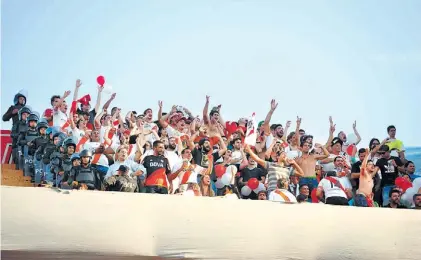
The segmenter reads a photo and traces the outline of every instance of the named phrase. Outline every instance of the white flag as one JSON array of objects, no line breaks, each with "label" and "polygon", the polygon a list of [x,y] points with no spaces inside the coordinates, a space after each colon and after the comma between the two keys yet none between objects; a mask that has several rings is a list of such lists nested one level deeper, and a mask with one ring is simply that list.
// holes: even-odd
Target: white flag
[{"label": "white flag", "polygon": [[255,113],[253,113],[247,124],[247,128],[245,140],[245,144],[247,144],[251,146],[255,146],[256,145],[257,133],[257,126],[255,117]]}]

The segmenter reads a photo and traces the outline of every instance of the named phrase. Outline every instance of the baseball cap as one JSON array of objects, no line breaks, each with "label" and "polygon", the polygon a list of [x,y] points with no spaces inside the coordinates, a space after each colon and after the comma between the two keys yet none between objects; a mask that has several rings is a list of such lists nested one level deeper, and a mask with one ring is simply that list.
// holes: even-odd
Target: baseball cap
[{"label": "baseball cap", "polygon": [[337,137],[333,138],[333,139],[331,143],[331,146],[336,145],[334,144],[340,143],[342,147],[343,143],[343,141],[341,140]]}]

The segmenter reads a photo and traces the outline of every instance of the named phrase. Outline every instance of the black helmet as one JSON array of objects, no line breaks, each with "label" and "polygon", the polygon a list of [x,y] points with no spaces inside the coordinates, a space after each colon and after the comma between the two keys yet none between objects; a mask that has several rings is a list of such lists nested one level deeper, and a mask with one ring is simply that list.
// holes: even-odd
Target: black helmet
[{"label": "black helmet", "polygon": [[57,145],[59,147],[63,145],[63,141],[66,139],[66,135],[65,134],[61,132],[58,132],[54,134],[53,137],[52,141],[55,141],[53,140],[57,137],[61,138],[60,139]]},{"label": "black helmet", "polygon": [[79,153],[80,158],[81,157],[87,157],[91,158],[92,156],[92,152],[86,149],[85,149],[83,150]]},{"label": "black helmet", "polygon": [[25,101],[23,105],[27,104],[26,103],[26,99],[25,95],[24,95],[21,93],[17,93],[14,98],[14,105],[17,105],[18,103],[18,101],[20,97],[24,97],[25,99]]},{"label": "black helmet", "polygon": [[80,159],[80,155],[78,153],[74,153],[74,155],[73,153],[70,159],[71,161],[72,162],[77,159],[81,160]]},{"label": "black helmet", "polygon": [[22,114],[24,113],[31,114],[31,110],[27,107],[26,108],[25,106],[21,108],[18,112],[19,121],[20,120],[22,120]]},{"label": "black helmet", "polygon": [[47,130],[48,126],[49,128],[48,123],[44,122],[39,122],[37,125],[37,130],[39,134],[41,128],[46,128]]},{"label": "black helmet", "polygon": [[75,147],[76,147],[76,142],[72,139],[74,138],[69,137],[65,139],[63,143],[64,148],[66,148],[71,145]]},{"label": "black helmet", "polygon": [[30,121],[33,121],[38,122],[39,118],[38,115],[32,113],[32,114],[29,115],[26,120],[26,121],[28,125]]}]

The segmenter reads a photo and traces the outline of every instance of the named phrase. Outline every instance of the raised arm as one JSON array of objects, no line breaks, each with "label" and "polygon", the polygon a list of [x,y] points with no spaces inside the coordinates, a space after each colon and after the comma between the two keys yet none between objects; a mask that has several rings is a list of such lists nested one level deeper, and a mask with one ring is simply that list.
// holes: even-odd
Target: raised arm
[{"label": "raised arm", "polygon": [[386,144],[389,140],[389,138],[387,138],[383,140],[380,144],[373,148],[370,152],[371,155],[373,156],[377,153],[381,146]]},{"label": "raised arm", "polygon": [[329,132],[329,137],[326,143],[326,147],[330,147],[331,145],[331,143],[334,137],[333,138],[336,127],[335,123],[334,125],[333,122],[331,115],[329,118],[330,125]]},{"label": "raised arm", "polygon": [[288,159],[287,161],[295,170],[295,174],[301,177],[305,176],[304,175],[304,173],[302,169],[297,163],[296,161],[292,159]]},{"label": "raised arm", "polygon": [[270,124],[271,118],[278,105],[278,103],[276,103],[275,99],[272,99],[271,102],[271,108],[267,115],[263,124],[261,127],[263,127],[266,136],[270,134]]},{"label": "raised arm", "polygon": [[322,146],[322,145],[316,143],[315,146],[317,148],[321,148],[323,152],[323,155],[314,155],[314,159],[317,160],[321,160],[325,159],[329,157],[329,153],[327,149],[326,150],[326,146]]},{"label": "raised arm", "polygon": [[66,98],[70,95],[71,91],[65,91],[63,95],[59,100],[54,108],[55,111],[59,110],[58,109],[62,104]]},{"label": "raised arm", "polygon": [[301,142],[300,137],[299,130],[301,126],[302,117],[301,119],[298,115],[297,118],[296,125],[296,129],[295,133],[294,138],[296,138],[296,140],[298,147],[301,147]]},{"label": "raised arm", "polygon": [[77,79],[76,82],[74,91],[73,100],[73,101],[77,101],[78,97],[78,93],[79,89],[82,84],[81,80],[79,79]]},{"label": "raised arm", "polygon": [[225,154],[227,150],[227,147],[225,143],[220,135],[217,136],[219,139],[220,148],[218,152],[219,156],[221,156]]},{"label": "raised arm", "polygon": [[284,133],[281,139],[286,143],[287,141],[288,130],[289,130],[291,123],[291,121],[287,121],[285,125],[284,132]]},{"label": "raised arm", "polygon": [[104,104],[103,109],[104,110],[108,110],[109,107],[111,103],[115,98],[116,97],[116,93],[113,93],[108,101]]},{"label": "raised arm", "polygon": [[356,134],[357,139],[355,143],[355,145],[358,145],[360,143],[361,139],[361,137],[356,128],[356,121],[354,121],[353,125],[353,129],[355,136]]},{"label": "raised arm", "polygon": [[251,149],[249,145],[246,145],[245,147],[245,151],[249,154],[251,158],[264,168],[266,169],[267,168],[266,166],[266,162],[258,157]]},{"label": "raised arm", "polygon": [[367,164],[369,156],[370,152],[369,154],[369,150],[367,147],[366,151],[366,155],[362,163],[360,170],[360,174],[364,175],[366,171]]},{"label": "raised arm", "polygon": [[101,98],[101,94],[103,90],[103,87],[102,86],[98,86],[98,91],[96,103],[94,110],[95,110],[95,113],[98,113],[100,109]]},{"label": "raised arm", "polygon": [[203,111],[203,119],[205,124],[209,124],[209,118],[208,114],[209,102],[210,96],[206,96],[206,101]]}]

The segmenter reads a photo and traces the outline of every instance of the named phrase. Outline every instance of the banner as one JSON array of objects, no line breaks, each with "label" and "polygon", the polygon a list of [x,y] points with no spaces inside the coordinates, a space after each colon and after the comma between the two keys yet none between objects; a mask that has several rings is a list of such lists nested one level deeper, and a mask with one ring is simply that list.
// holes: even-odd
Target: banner
[{"label": "banner", "polygon": [[245,140],[245,144],[247,144],[251,146],[255,146],[256,145],[257,133],[257,125],[255,117],[255,113],[253,113],[247,124],[247,128]]}]

